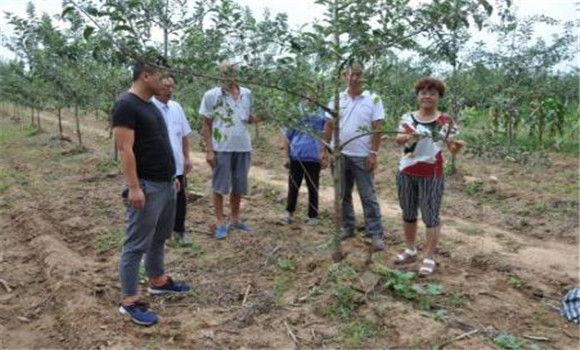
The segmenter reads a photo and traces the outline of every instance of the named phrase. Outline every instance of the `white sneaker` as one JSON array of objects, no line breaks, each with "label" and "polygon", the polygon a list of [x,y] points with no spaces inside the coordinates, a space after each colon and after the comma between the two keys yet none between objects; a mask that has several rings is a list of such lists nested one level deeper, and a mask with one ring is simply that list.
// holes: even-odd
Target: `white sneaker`
[{"label": "white sneaker", "polygon": [[291,215],[287,214],[286,215],[282,217],[279,221],[279,224],[282,225],[288,225],[293,223],[293,219]]},{"label": "white sneaker", "polygon": [[307,221],[307,225],[312,226],[317,226],[319,223],[319,219],[317,218],[309,218]]},{"label": "white sneaker", "polygon": [[174,232],[173,235],[174,239],[178,244],[183,245],[187,245],[192,243],[191,237],[188,235],[182,232]]}]

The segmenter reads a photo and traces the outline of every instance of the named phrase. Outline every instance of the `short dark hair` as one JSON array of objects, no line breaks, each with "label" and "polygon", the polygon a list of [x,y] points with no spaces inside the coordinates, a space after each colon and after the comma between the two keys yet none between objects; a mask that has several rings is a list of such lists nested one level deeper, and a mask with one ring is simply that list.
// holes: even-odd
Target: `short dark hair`
[{"label": "short dark hair", "polygon": [[160,56],[146,56],[138,59],[135,63],[133,67],[133,71],[132,80],[136,81],[140,78],[142,74],[146,72],[152,74],[169,68],[167,61],[164,57]]},{"label": "short dark hair", "polygon": [[347,65],[347,69],[349,70],[353,68],[355,66],[359,66],[361,70],[365,71],[364,70],[364,65],[362,61],[357,58],[352,57],[348,60]]},{"label": "short dark hair", "polygon": [[430,77],[426,77],[419,79],[414,86],[416,95],[417,94],[421,91],[427,89],[436,89],[438,92],[440,97],[443,97],[446,89],[444,82],[438,79]]},{"label": "short dark hair", "polygon": [[169,73],[165,75],[163,79],[166,79],[171,78],[173,80],[174,84],[177,84],[177,81],[174,75],[170,73]]}]

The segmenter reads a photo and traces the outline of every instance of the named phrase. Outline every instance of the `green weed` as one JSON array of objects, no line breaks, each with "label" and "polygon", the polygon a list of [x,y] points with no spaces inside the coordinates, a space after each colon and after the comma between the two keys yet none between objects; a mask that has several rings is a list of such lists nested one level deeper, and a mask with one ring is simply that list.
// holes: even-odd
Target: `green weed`
[{"label": "green weed", "polygon": [[516,289],[520,289],[522,287],[523,283],[522,281],[513,277],[510,277],[507,283],[512,287]]},{"label": "green weed", "polygon": [[119,169],[120,163],[118,160],[116,160],[108,158],[109,159],[104,159],[99,162],[98,167],[97,167],[100,172],[107,172],[108,170],[115,169]]},{"label": "green weed", "polygon": [[461,293],[453,293],[451,297],[451,305],[455,308],[461,308],[465,303],[465,298],[463,294]]},{"label": "green weed", "polygon": [[274,296],[279,303],[281,298],[284,294],[284,293],[288,291],[292,285],[294,281],[294,279],[292,275],[286,272],[284,272],[276,276],[273,283],[273,290]]},{"label": "green weed", "polygon": [[407,300],[418,301],[419,305],[422,310],[431,310],[431,296],[443,294],[443,287],[439,284],[432,283],[426,284],[418,284],[414,283],[415,274],[411,272],[402,271],[394,269],[389,269],[388,267],[378,264],[373,264],[371,267],[371,271],[381,276],[382,284],[383,288],[392,291],[394,295],[403,298]]},{"label": "green weed", "polygon": [[96,249],[98,253],[102,253],[107,251],[111,249],[120,247],[123,241],[125,236],[124,234],[124,230],[120,229],[115,229],[100,237],[98,237],[94,244],[94,248]]},{"label": "green weed", "polygon": [[381,330],[378,325],[373,323],[366,320],[356,321],[350,323],[344,328],[343,332],[343,338],[346,345],[351,347],[359,345],[370,339],[377,337],[381,334]]},{"label": "green weed", "polygon": [[288,259],[281,258],[276,261],[276,263],[277,267],[284,271],[295,271],[298,265],[299,264],[295,261]]},{"label": "green weed", "polygon": [[480,192],[482,190],[483,184],[482,182],[472,182],[467,184],[466,183],[465,190],[469,195],[473,195]]},{"label": "green weed", "polygon": [[510,334],[500,334],[494,338],[494,342],[499,348],[503,349],[514,350],[518,350],[522,348],[523,344],[523,342],[519,340],[514,336]]}]

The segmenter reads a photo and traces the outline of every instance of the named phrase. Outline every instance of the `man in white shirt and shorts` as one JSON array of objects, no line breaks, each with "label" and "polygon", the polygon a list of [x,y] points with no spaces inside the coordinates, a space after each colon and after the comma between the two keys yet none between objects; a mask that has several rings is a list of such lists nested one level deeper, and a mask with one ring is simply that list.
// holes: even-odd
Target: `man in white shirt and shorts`
[{"label": "man in white shirt and shorts", "polygon": [[[239,86],[236,81],[236,68],[234,64],[229,62],[222,62],[219,67],[221,85],[206,92],[203,97],[199,112],[203,117],[203,134],[206,150],[206,161],[213,169],[212,178],[213,199],[216,217],[216,227],[214,235],[217,240],[226,238],[229,228],[233,228],[249,234],[253,233],[253,229],[241,220],[240,215],[241,196],[248,194],[248,174],[251,162],[251,153],[252,149],[250,134],[247,126],[253,122],[252,113],[252,93],[249,89]],[[223,197],[229,194],[230,198],[231,215],[229,223],[225,221]]]}]

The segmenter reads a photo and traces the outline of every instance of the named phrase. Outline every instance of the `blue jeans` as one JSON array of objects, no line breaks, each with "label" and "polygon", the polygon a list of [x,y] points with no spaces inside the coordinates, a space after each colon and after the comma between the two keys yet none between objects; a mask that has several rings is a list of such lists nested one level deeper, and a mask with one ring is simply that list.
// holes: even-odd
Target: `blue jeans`
[{"label": "blue jeans", "polygon": [[143,180],[138,180],[146,198],[144,208],[140,210],[132,206],[127,207],[127,234],[121,251],[120,268],[120,274],[123,296],[133,296],[138,294],[139,267],[143,255],[145,255],[145,269],[148,277],[160,277],[164,275],[164,256],[165,240],[171,236],[175,218],[176,192],[173,181],[167,182],[158,182]]},{"label": "blue jeans", "polygon": [[343,228],[348,232],[354,232],[355,228],[355,217],[354,208],[352,200],[352,193],[355,182],[358,190],[364,213],[366,231],[368,236],[383,236],[383,230],[380,207],[378,203],[375,189],[373,172],[366,169],[366,157],[357,157],[342,155],[344,179],[344,187],[342,193],[343,217]]}]

